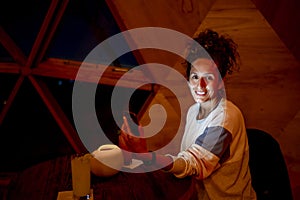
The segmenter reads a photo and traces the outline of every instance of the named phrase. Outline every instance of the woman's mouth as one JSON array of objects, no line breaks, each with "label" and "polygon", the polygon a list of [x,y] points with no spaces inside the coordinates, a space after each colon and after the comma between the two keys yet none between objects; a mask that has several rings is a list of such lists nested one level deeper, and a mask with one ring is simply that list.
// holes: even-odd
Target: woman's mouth
[{"label": "woman's mouth", "polygon": [[206,95],[207,92],[205,91],[195,91],[195,94],[199,96],[203,96]]}]

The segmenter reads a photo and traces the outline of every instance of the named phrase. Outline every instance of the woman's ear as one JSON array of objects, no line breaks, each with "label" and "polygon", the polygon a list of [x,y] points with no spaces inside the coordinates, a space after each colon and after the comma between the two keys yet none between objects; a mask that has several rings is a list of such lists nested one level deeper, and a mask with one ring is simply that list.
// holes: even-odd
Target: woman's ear
[{"label": "woman's ear", "polygon": [[224,82],[222,78],[218,79],[220,80],[218,84],[218,88],[219,90],[223,90],[224,88]]}]

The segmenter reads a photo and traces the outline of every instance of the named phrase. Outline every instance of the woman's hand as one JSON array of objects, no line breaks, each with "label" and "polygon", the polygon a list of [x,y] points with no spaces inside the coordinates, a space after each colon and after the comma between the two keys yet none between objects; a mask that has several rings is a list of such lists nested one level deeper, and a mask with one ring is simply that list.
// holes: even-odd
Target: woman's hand
[{"label": "woman's hand", "polygon": [[126,164],[130,163],[130,162],[132,158],[132,153],[144,153],[148,152],[147,147],[146,139],[142,137],[144,136],[143,128],[140,126],[138,126],[138,128],[139,136],[134,136],[131,130],[126,117],[124,115],[123,120],[124,120],[119,137],[119,146],[123,151],[125,163]]}]

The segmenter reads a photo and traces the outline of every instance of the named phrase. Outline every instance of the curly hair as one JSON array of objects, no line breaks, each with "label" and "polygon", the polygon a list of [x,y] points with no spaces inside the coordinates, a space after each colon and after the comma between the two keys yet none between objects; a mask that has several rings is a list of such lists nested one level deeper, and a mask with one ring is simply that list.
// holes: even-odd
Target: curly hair
[{"label": "curly hair", "polygon": [[210,29],[207,29],[202,32],[200,32],[198,36],[193,39],[203,47],[199,49],[199,46],[193,43],[188,46],[187,53],[186,62],[185,60],[186,67],[186,71],[187,79],[190,75],[190,71],[192,66],[191,63],[199,58],[204,58],[213,59],[219,70],[221,77],[224,78],[228,74],[232,74],[233,71],[239,71],[240,57],[239,53],[237,50],[237,45],[232,39],[225,35],[220,35],[216,32]]}]

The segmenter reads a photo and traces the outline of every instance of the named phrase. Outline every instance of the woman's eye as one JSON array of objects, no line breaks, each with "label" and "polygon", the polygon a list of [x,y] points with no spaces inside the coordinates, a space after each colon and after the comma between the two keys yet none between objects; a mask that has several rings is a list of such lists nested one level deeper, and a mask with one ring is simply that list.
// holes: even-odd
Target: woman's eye
[{"label": "woman's eye", "polygon": [[192,75],[191,78],[192,80],[196,80],[200,78],[196,75]]},{"label": "woman's eye", "polygon": [[210,81],[214,80],[214,77],[212,76],[208,76],[207,75],[206,80]]}]

